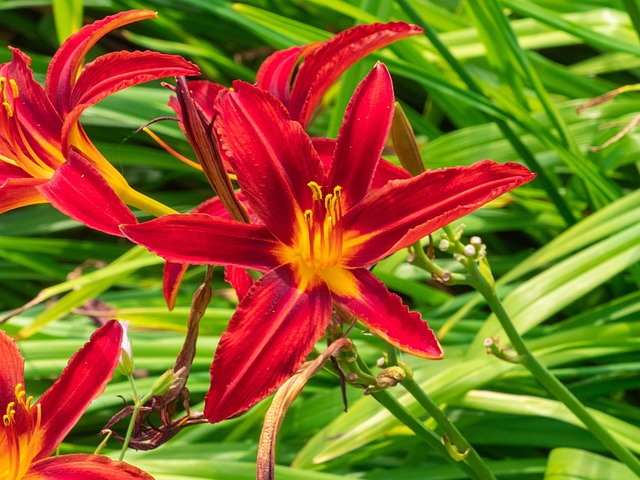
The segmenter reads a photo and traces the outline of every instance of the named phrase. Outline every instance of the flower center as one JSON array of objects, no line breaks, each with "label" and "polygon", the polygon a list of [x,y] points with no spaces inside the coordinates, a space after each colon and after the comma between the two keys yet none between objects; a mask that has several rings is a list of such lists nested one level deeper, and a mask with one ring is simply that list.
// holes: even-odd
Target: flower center
[{"label": "flower center", "polygon": [[22,384],[18,383],[15,388],[15,401],[8,402],[3,418],[2,427],[0,427],[0,438],[6,446],[0,450],[0,465],[9,468],[5,472],[0,471],[0,480],[20,480],[27,472],[32,460],[37,454],[39,450],[41,415],[41,404],[31,405],[33,397],[27,396]]},{"label": "flower center", "polygon": [[16,80],[0,76],[0,93],[2,105],[0,112],[0,140],[9,152],[6,156],[0,154],[0,160],[20,168],[34,178],[51,178],[54,172],[53,168],[45,161],[39,155],[46,154],[54,158],[61,164],[64,160],[59,148],[45,144],[39,145],[35,142],[34,137],[38,132],[23,129],[18,110],[19,106],[16,101],[19,96],[19,89]]},{"label": "flower center", "polygon": [[306,226],[307,244],[301,253],[304,263],[312,269],[326,269],[337,265],[341,258],[343,241],[341,187],[336,185],[332,193],[323,196],[321,186],[312,181],[307,184],[312,189],[313,201],[312,208],[304,211],[304,221]]}]

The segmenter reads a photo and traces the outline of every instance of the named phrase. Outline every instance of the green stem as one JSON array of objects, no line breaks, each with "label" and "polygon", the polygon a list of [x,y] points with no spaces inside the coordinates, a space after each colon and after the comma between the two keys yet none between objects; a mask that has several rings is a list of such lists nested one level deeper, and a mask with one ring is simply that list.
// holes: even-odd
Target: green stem
[{"label": "green stem", "polygon": [[483,296],[503,328],[517,354],[522,357],[522,364],[553,396],[567,407],[616,458],[628,466],[636,475],[640,476],[640,460],[634,455],[601,425],[589,412],[576,396],[563,384],[543,365],[537,359],[529,349],[515,327],[497,295],[493,286],[481,274],[475,262],[467,261],[467,268],[475,287]]},{"label": "green stem", "polygon": [[477,452],[438,406],[433,401],[429,395],[423,390],[413,378],[408,378],[400,383],[418,402],[431,416],[446,433],[459,453],[464,455],[467,462],[476,473],[479,479],[496,479]]},{"label": "green stem", "polygon": [[141,407],[153,396],[153,392],[149,393],[142,398],[138,397],[137,391],[134,380],[132,375],[128,375],[129,380],[132,386],[134,398],[134,406],[128,427],[119,457],[119,460],[122,461],[124,457],[132,436],[136,420]]},{"label": "green stem", "polygon": [[456,462],[447,450],[438,436],[410,413],[386,390],[382,390],[371,394],[375,399],[393,415],[422,439],[435,451],[452,463],[456,465],[472,478],[486,478],[484,477],[479,477],[477,473],[465,462]]}]

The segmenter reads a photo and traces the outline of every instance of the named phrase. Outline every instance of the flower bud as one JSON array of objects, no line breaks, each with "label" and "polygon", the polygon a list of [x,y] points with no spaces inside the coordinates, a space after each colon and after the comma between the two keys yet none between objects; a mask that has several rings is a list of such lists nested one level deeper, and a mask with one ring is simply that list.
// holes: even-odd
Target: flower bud
[{"label": "flower bud", "polygon": [[133,366],[132,351],[131,344],[128,337],[128,331],[129,321],[119,321],[120,324],[123,330],[123,335],[121,345],[121,352],[120,357],[117,368],[122,374],[127,376],[132,374],[133,370]]},{"label": "flower bud", "polygon": [[155,381],[152,386],[151,389],[153,395],[162,395],[166,393],[176,382],[180,377],[184,370],[184,367],[177,371],[178,372],[173,372],[173,370],[168,370],[159,377]]}]

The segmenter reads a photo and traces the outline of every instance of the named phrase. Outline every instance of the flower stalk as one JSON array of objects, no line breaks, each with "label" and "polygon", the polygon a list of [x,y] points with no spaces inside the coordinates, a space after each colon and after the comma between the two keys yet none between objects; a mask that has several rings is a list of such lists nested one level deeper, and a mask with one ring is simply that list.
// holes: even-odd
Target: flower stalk
[{"label": "flower stalk", "polygon": [[543,365],[530,350],[517,330],[497,294],[493,277],[482,246],[476,249],[477,255],[464,255],[465,249],[474,242],[464,245],[460,240],[460,232],[455,232],[449,227],[444,227],[445,238],[450,244],[447,251],[452,252],[468,272],[468,284],[476,289],[484,298],[490,308],[497,318],[508,337],[515,354],[507,356],[497,346],[492,338],[486,345],[490,352],[499,352],[496,356],[502,360],[518,363],[525,367],[542,386],[559,401],[563,403],[586,427],[617,459],[625,464],[635,473],[640,476],[640,460],[634,455],[596,420],[578,398]]}]

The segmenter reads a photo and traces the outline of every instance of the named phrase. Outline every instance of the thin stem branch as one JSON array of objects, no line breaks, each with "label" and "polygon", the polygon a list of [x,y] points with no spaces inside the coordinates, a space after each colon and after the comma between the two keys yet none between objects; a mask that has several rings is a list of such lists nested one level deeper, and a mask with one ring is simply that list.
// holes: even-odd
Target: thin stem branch
[{"label": "thin stem branch", "polygon": [[567,407],[616,458],[628,466],[636,475],[640,476],[640,460],[623,445],[597,421],[575,395],[550,372],[532,353],[515,327],[493,287],[482,275],[474,261],[467,261],[467,268],[476,289],[481,293],[496,316],[515,350],[522,359],[521,363],[553,396]]},{"label": "thin stem branch", "polygon": [[425,441],[431,448],[449,461],[457,466],[472,478],[480,478],[474,470],[465,462],[458,462],[453,459],[438,436],[410,413],[386,390],[382,390],[371,394],[377,401],[399,420],[419,437]]},{"label": "thin stem branch", "polygon": [[433,401],[429,395],[425,392],[413,378],[408,378],[400,383],[418,402],[437,423],[443,429],[457,451],[462,455],[464,455],[467,462],[480,479],[495,479],[494,475],[488,468],[477,452],[445,414]]}]

